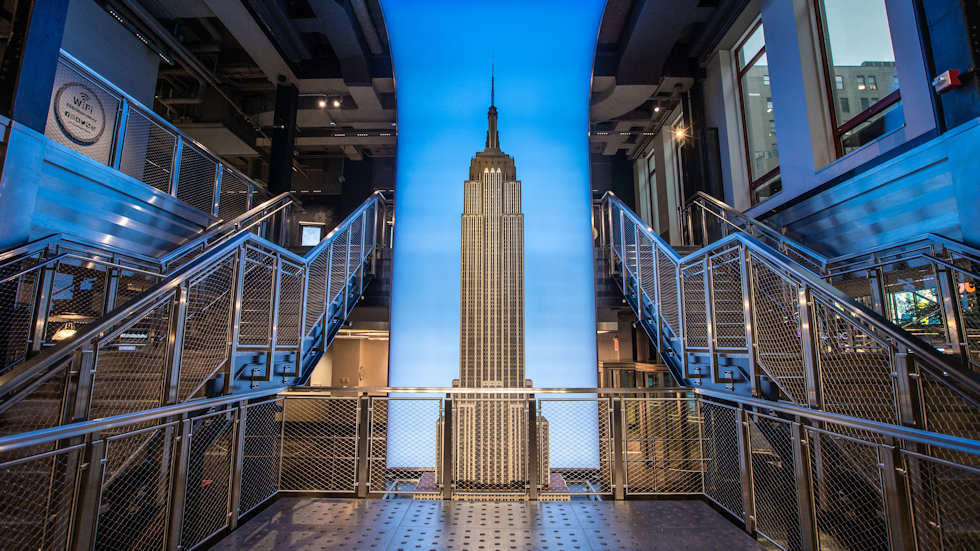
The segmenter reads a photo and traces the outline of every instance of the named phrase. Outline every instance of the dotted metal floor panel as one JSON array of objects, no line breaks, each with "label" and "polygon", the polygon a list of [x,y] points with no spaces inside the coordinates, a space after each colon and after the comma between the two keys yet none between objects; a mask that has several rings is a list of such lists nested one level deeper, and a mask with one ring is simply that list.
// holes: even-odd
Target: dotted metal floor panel
[{"label": "dotted metal floor panel", "polygon": [[212,549],[299,550],[508,550],[520,551],[536,549],[608,551],[631,550],[711,550],[728,551],[759,550],[763,547],[705,503],[698,501],[657,501],[487,502],[281,498],[215,545]]}]

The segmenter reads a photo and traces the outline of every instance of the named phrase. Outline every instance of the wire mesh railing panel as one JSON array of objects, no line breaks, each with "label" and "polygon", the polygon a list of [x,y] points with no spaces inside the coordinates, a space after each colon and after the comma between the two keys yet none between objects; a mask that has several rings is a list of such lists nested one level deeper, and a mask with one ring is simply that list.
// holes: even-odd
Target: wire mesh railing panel
[{"label": "wire mesh railing panel", "polygon": [[636,243],[635,223],[629,218],[624,218],[622,230],[623,241],[622,260],[629,273],[636,277],[637,272]]},{"label": "wire mesh railing panel", "polygon": [[64,59],[59,59],[54,77],[53,88],[54,92],[44,130],[44,135],[55,142],[84,155],[102,164],[107,164],[111,159],[113,144],[119,109],[121,103],[119,95],[88,76]]},{"label": "wire mesh railing panel", "polygon": [[640,287],[647,296],[649,300],[655,303],[657,295],[655,285],[655,269],[654,246],[650,239],[642,232],[638,234],[637,245],[638,271],[640,282]]},{"label": "wire mesh railing panel", "polygon": [[164,401],[164,378],[167,368],[172,299],[168,297],[142,314],[135,322],[113,338],[99,343],[96,358],[96,367],[92,387],[92,394],[89,418],[100,418],[161,406]]},{"label": "wire mesh railing panel", "polygon": [[816,323],[817,345],[824,410],[845,415],[894,424],[898,422],[892,376],[891,357],[889,348],[867,334],[865,330],[853,324],[830,305],[815,301],[814,306]]},{"label": "wire mesh railing panel", "polygon": [[739,410],[725,405],[702,401],[701,406],[703,421],[703,429],[702,454],[705,460],[704,467],[704,492],[706,496],[735,516],[741,518],[744,511],[742,492],[740,457],[741,453],[737,436],[742,427],[739,417]]},{"label": "wire mesh railing panel", "polygon": [[[491,396],[482,398],[465,395],[453,398],[452,439],[452,478],[455,483],[455,494],[525,494],[529,483],[528,454],[528,401],[525,397],[509,396]],[[539,450],[547,449],[547,443],[540,440],[548,431],[542,431],[539,421]],[[539,469],[539,485],[547,481],[547,475]],[[440,437],[438,447],[442,446]]]},{"label": "wire mesh railing panel", "polygon": [[751,464],[754,491],[757,526],[758,532],[781,549],[788,551],[798,551],[802,546],[799,522],[794,455],[790,423],[784,420],[757,414],[750,414],[749,433]]},{"label": "wire mesh railing panel", "polygon": [[300,341],[300,317],[302,309],[303,293],[303,283],[304,267],[283,261],[280,265],[280,282],[277,327],[277,345],[292,347],[298,346]]},{"label": "wire mesh railing panel", "polygon": [[3,489],[3,498],[0,502],[0,549],[10,549],[55,550],[68,548],[68,534],[71,523],[76,481],[76,473],[81,453],[80,445],[0,464],[0,485]]},{"label": "wire mesh railing panel", "polygon": [[77,330],[98,319],[105,313],[105,295],[108,272],[105,266],[74,258],[68,258],[58,262],[53,277],[49,310],[47,315],[45,333],[45,342],[63,339],[57,332],[72,325]]},{"label": "wire mesh railing panel", "polygon": [[100,498],[95,547],[99,549],[161,549],[164,543],[167,530],[173,444],[178,428],[172,424],[123,434],[107,439],[105,470]]},{"label": "wire mesh railing panel", "polygon": [[803,365],[801,333],[799,315],[799,297],[797,285],[783,278],[766,263],[753,254],[751,258],[752,288],[754,311],[754,325],[758,362],[764,370],[790,399],[797,403],[806,404],[805,377]]},{"label": "wire mesh railing panel", "polygon": [[231,410],[195,418],[192,423],[192,432],[186,474],[186,485],[180,542],[183,549],[191,549],[228,525],[228,519],[231,467],[233,443],[234,414]]},{"label": "wire mesh railing panel", "polygon": [[132,177],[165,193],[170,193],[176,142],[176,137],[171,131],[164,128],[140,110],[131,107],[128,114],[119,163],[119,170]]},{"label": "wire mesh railing panel", "polygon": [[[369,488],[371,493],[400,494],[435,494],[441,491],[441,485],[437,475],[437,431],[441,421],[442,399],[437,397],[428,398],[372,397],[370,404],[370,416],[368,452]],[[391,426],[412,427],[412,430],[389,430]]]},{"label": "wire mesh railing panel", "polygon": [[163,276],[159,275],[145,273],[131,270],[122,269],[118,271],[118,284],[113,308],[117,308],[125,304],[145,292],[161,280]]},{"label": "wire mesh railing panel", "polygon": [[678,286],[676,277],[677,273],[677,265],[658,247],[656,253],[656,260],[658,273],[659,293],[659,303],[661,315],[669,328],[674,335],[680,335]]},{"label": "wire mesh railing panel", "polygon": [[703,492],[702,478],[703,460],[701,452],[701,429],[699,403],[692,398],[623,398],[623,435],[626,493],[635,495],[650,494],[698,494]]},{"label": "wire mesh railing panel", "polygon": [[609,398],[558,399],[543,398],[538,400],[540,419],[544,419],[546,423],[537,422],[537,432],[547,431],[548,450],[538,450],[548,468],[549,485],[542,488],[542,496],[568,494],[608,494],[612,492],[613,450],[612,425],[612,410]]},{"label": "wire mesh railing panel", "polygon": [[620,218],[623,214],[622,209],[617,206],[611,208],[612,225],[611,245],[615,254],[622,255],[623,251],[621,238],[623,230],[621,222],[626,217]]},{"label": "wire mesh railing panel", "polygon": [[708,349],[708,325],[704,277],[704,264],[701,263],[685,267],[682,272],[684,334],[688,348],[703,349]]},{"label": "wire mesh railing panel", "polygon": [[235,265],[235,254],[230,254],[225,258],[216,262],[212,269],[198,277],[189,284],[187,294],[187,306],[179,378],[178,399],[182,401],[194,396],[205,382],[227,362],[229,334],[233,303],[233,277]]},{"label": "wire mesh railing panel", "polygon": [[249,183],[239,173],[223,166],[219,195],[218,217],[224,220],[231,220],[235,218],[249,210]]},{"label": "wire mesh railing panel", "polygon": [[242,288],[240,318],[240,330],[237,344],[265,346],[269,345],[272,310],[272,294],[274,283],[275,258],[257,249],[246,247],[244,274]]},{"label": "wire mesh railing panel", "polygon": [[183,142],[180,161],[176,194],[177,198],[207,213],[212,213],[215,191],[217,163],[188,142]]},{"label": "wire mesh railing panel", "polygon": [[348,274],[355,273],[361,263],[362,245],[362,234],[363,216],[358,216],[351,222],[349,232],[350,237],[349,246],[350,248],[349,257]]},{"label": "wire mesh railing panel", "polygon": [[329,286],[327,298],[328,303],[332,303],[346,286],[347,273],[346,269],[347,261],[347,245],[350,234],[348,229],[336,236],[333,241],[330,251],[330,262],[331,266],[330,273]]},{"label": "wire mesh railing panel", "polygon": [[38,257],[29,257],[0,267],[0,281],[13,278],[0,284],[0,317],[0,374],[26,358],[31,331],[31,324],[41,269],[35,269],[15,277],[14,275],[30,269],[38,263]]},{"label": "wire mesh railing panel", "polygon": [[880,461],[877,444],[813,429],[806,429],[814,508],[816,516],[816,527],[821,549],[832,551],[856,551],[888,549],[887,519],[883,497],[883,488],[879,466]]},{"label": "wire mesh railing panel", "polygon": [[241,471],[239,515],[244,515],[274,495],[279,490],[279,481],[283,420],[283,399],[249,405],[241,409],[245,416],[244,440],[242,444],[242,467]]},{"label": "wire mesh railing panel", "polygon": [[903,451],[903,460],[912,504],[916,543],[918,551],[935,551],[976,549],[977,541],[980,541],[980,501],[975,498],[980,489],[980,469],[922,455],[916,453]]},{"label": "wire mesh railing panel", "polygon": [[[63,406],[70,373],[72,369],[72,358],[68,358],[50,372],[46,379],[36,388],[25,397],[15,403],[6,402],[0,406],[0,435],[9,435],[56,426],[64,422]],[[42,445],[41,447],[27,452],[17,451],[0,454],[0,461],[33,453],[51,449],[51,445]]]},{"label": "wire mesh railing panel", "polygon": [[305,329],[307,334],[320,319],[325,311],[327,295],[327,273],[329,265],[329,249],[324,249],[309,265],[306,301]]},{"label": "wire mesh railing panel", "polygon": [[[980,418],[977,414],[975,406],[960,394],[951,389],[930,372],[921,370],[918,379],[921,391],[924,422],[926,430],[980,441]],[[980,457],[942,450],[943,455],[980,468]]]},{"label": "wire mesh railing panel", "polygon": [[364,230],[364,254],[365,256],[370,253],[374,249],[376,242],[376,237],[375,237],[377,221],[375,220],[378,203],[372,203],[369,207],[365,209],[364,218],[365,223]]},{"label": "wire mesh railing panel", "polygon": [[285,402],[285,418],[283,431],[282,466],[279,489],[287,491],[355,492],[356,486],[357,445],[359,400],[355,398],[327,397],[310,398],[287,398]]},{"label": "wire mesh railing panel", "polygon": [[741,281],[742,277],[740,259],[741,249],[733,248],[710,257],[710,276],[712,296],[712,312],[715,342],[718,349],[733,349],[742,350],[746,349],[744,300]]}]

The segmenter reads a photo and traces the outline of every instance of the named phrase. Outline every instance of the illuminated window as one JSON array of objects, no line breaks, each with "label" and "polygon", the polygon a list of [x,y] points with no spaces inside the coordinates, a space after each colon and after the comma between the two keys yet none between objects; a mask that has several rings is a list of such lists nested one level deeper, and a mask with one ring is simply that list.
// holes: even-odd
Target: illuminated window
[{"label": "illuminated window", "polygon": [[752,204],[758,203],[781,190],[778,149],[771,139],[775,133],[773,100],[768,96],[769,76],[763,25],[760,21],[749,33],[736,49],[736,69],[738,74],[739,94],[743,134],[746,150],[745,154],[748,167],[749,191]]},{"label": "illuminated window", "polygon": [[[820,47],[827,81],[826,88],[830,96],[828,103],[833,113],[832,123],[834,131],[836,152],[839,157],[903,125],[904,119],[888,20],[884,0],[819,0],[814,2],[819,27]],[[878,90],[878,76],[893,85],[882,98],[860,98],[861,110],[853,113],[842,97],[848,92]],[[863,71],[853,77],[854,85],[849,91],[841,75],[851,75],[856,71]],[[874,71],[874,76],[866,73]]]}]

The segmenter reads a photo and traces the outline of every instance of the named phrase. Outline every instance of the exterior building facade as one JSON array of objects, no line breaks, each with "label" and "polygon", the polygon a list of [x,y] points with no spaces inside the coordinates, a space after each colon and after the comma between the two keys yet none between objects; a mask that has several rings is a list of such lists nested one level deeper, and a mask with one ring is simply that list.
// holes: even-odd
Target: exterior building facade
[{"label": "exterior building facade", "polygon": [[[500,149],[496,109],[491,100],[485,149],[475,155],[471,162],[469,178],[464,185],[464,209],[461,218],[461,278],[460,375],[452,386],[463,388],[520,388],[533,386],[525,376],[523,215],[521,211],[521,182],[517,180],[514,160]],[[453,476],[460,488],[476,490],[495,490],[522,489],[528,482],[527,450],[529,413],[527,397],[522,395],[491,400],[463,394],[454,401]],[[542,486],[549,483],[547,421],[537,414],[539,473]],[[442,425],[440,421],[438,449],[442,451]]]}]

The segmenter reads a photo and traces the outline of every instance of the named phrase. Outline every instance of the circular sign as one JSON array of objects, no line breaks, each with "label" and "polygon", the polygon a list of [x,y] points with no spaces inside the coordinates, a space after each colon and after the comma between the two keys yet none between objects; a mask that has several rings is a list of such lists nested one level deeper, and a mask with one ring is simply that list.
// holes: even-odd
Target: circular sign
[{"label": "circular sign", "polygon": [[105,127],[105,111],[101,101],[95,92],[88,87],[78,82],[71,82],[61,86],[55,96],[55,111],[56,119],[63,133],[73,141],[81,145],[90,145],[96,143],[103,134]]}]

